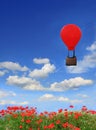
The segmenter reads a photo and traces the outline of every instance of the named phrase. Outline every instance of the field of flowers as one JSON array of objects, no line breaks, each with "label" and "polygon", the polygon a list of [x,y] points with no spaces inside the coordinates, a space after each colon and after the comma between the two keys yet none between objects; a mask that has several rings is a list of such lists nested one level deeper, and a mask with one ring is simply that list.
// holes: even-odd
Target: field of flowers
[{"label": "field of flowers", "polygon": [[72,111],[71,109],[75,106],[70,105],[72,106],[68,106],[71,108],[70,110],[70,111],[66,109],[60,109],[56,112],[50,112],[46,111],[39,113],[37,113],[37,109],[32,107],[29,108],[27,105],[26,107],[20,106],[11,106],[7,107],[7,109],[0,110],[0,130],[96,130],[96,111],[92,110],[87,110],[87,107],[85,106],[84,105],[80,111]]}]

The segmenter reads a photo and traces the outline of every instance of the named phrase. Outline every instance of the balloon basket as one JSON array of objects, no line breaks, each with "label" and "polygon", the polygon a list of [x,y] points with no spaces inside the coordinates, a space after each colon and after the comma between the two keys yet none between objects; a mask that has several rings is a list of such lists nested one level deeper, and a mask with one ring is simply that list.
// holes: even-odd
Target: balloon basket
[{"label": "balloon basket", "polygon": [[77,64],[77,60],[76,56],[72,57],[67,57],[66,60],[66,65],[69,66],[76,66]]}]

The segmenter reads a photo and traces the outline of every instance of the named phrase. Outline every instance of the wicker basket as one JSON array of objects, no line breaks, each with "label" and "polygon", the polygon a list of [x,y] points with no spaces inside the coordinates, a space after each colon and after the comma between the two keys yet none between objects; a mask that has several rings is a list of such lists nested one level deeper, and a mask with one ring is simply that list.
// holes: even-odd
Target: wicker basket
[{"label": "wicker basket", "polygon": [[76,66],[77,64],[77,60],[76,56],[72,57],[67,57],[66,60],[66,65],[69,66]]}]

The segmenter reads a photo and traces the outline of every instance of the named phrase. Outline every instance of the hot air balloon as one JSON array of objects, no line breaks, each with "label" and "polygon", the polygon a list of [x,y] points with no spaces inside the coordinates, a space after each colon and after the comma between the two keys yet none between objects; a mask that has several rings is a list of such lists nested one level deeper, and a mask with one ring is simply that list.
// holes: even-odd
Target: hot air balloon
[{"label": "hot air balloon", "polygon": [[[79,41],[81,37],[82,33],[80,29],[77,25],[73,24],[68,24],[64,26],[63,27],[61,30],[60,35],[62,40],[67,47],[68,49],[68,55],[66,59],[66,65],[69,66],[73,66],[77,65],[77,59],[75,55],[75,48]],[[73,55],[70,57],[69,54],[71,50]]]}]

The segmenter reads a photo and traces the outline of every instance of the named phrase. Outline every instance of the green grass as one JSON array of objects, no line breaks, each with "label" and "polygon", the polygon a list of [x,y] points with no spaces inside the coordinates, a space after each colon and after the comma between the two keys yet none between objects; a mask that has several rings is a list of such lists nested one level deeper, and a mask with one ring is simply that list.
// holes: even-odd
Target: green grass
[{"label": "green grass", "polygon": [[[80,111],[69,111],[67,110],[65,111],[61,109],[57,111],[59,112],[50,112],[44,111],[46,112],[37,113],[36,109],[35,108],[31,108],[25,107],[25,108],[21,106],[15,106],[13,107],[9,107],[5,110],[1,110],[0,113],[1,117],[0,118],[0,130],[96,130],[96,112],[94,111],[90,111],[86,109],[83,109]],[[84,108],[86,106],[82,107]]]}]

